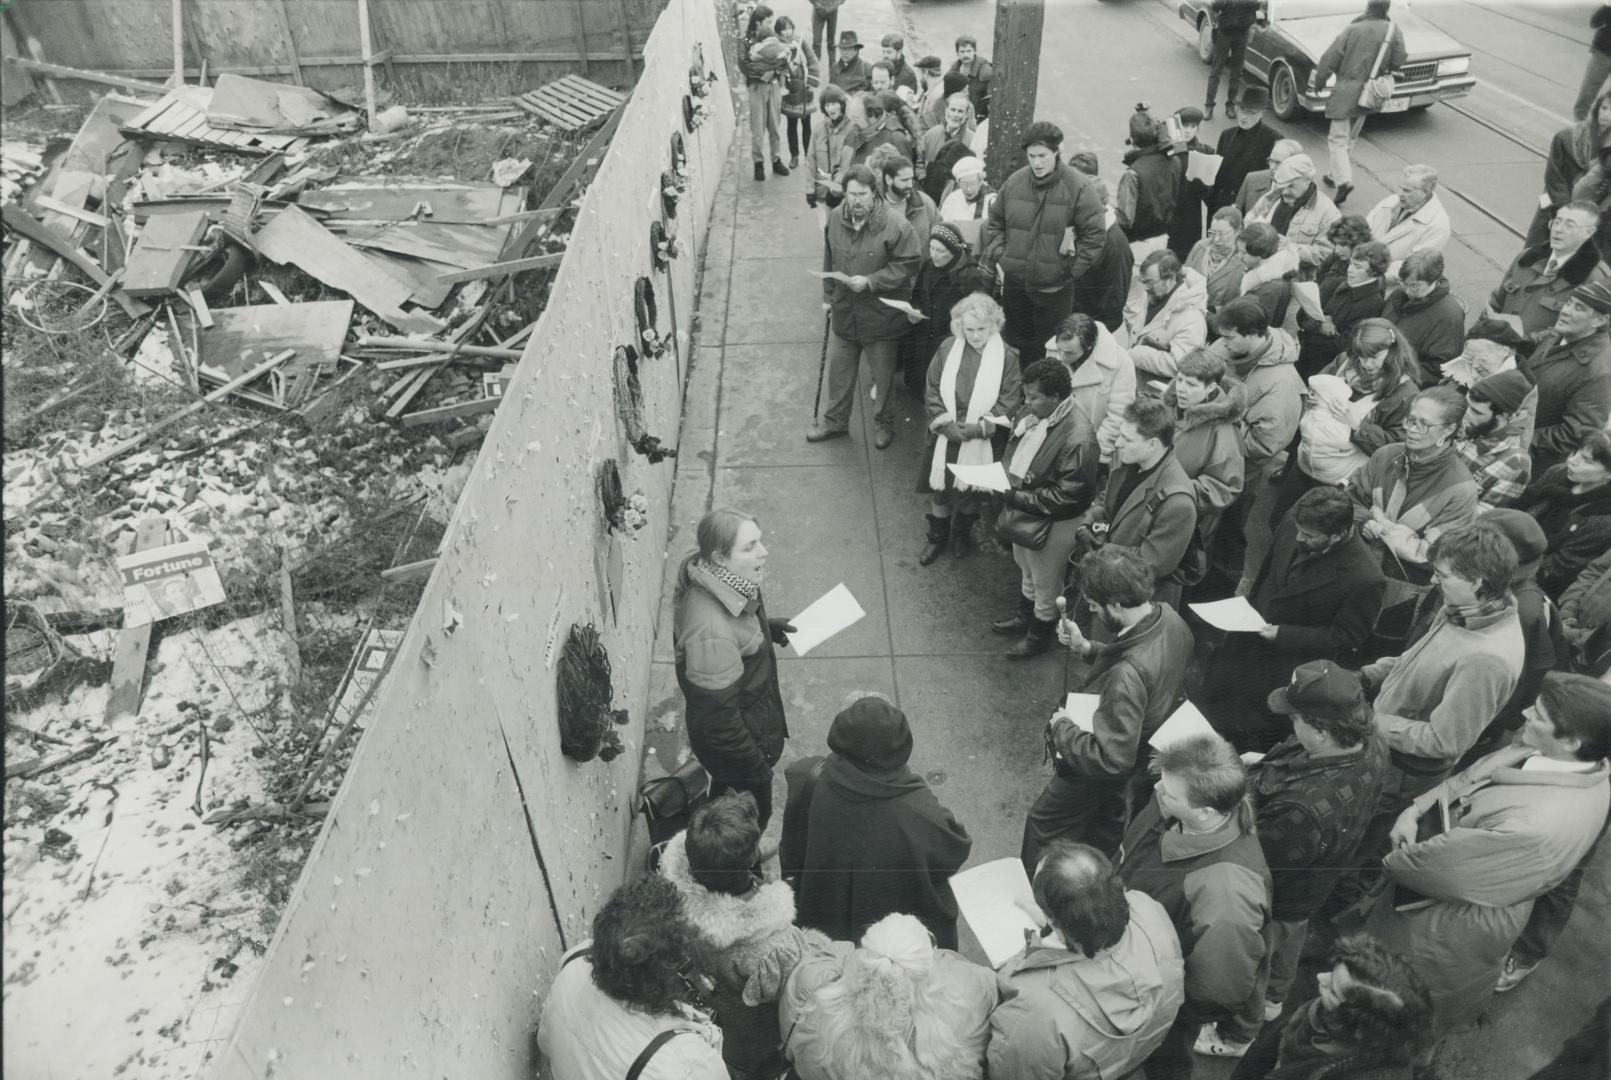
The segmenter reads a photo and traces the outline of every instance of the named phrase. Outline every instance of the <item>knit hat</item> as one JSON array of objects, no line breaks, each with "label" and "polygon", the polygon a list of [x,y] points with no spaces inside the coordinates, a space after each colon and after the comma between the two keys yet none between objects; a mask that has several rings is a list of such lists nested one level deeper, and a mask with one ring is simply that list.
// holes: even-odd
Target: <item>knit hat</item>
[{"label": "knit hat", "polygon": [[1237,105],[1238,111],[1262,111],[1267,110],[1270,104],[1269,92],[1264,88],[1257,86],[1244,86],[1241,91]]},{"label": "knit hat", "polygon": [[827,740],[828,748],[852,764],[870,771],[889,772],[903,767],[909,759],[913,744],[911,729],[904,713],[888,702],[879,698],[869,696],[861,698],[839,713],[831,724]]},{"label": "knit hat", "polygon": [[885,112],[898,114],[904,102],[900,95],[896,91],[886,90],[879,92],[875,95]]},{"label": "knit hat", "polygon": [[1128,124],[1130,145],[1139,148],[1154,146],[1159,140],[1158,124],[1144,105],[1137,105],[1136,111],[1131,114]]},{"label": "knit hat", "polygon": [[983,159],[971,154],[956,161],[951,168],[952,178],[958,181],[973,176],[985,177],[986,169]]},{"label": "knit hat", "polygon": [[1099,175],[1099,160],[1096,154],[1090,151],[1079,151],[1069,157],[1068,163],[1076,170],[1088,176],[1094,177]]},{"label": "knit hat", "polygon": [[1026,130],[1021,140],[1021,145],[1026,151],[1030,146],[1041,145],[1055,152],[1059,151],[1063,138],[1063,133],[1056,125],[1048,121],[1035,121]]},{"label": "knit hat", "polygon": [[1611,287],[1602,282],[1595,282],[1575,288],[1570,296],[1599,313],[1604,314],[1611,314]]},{"label": "knit hat", "polygon": [[943,66],[941,59],[937,56],[930,54],[921,58],[912,66],[918,69],[932,71],[940,71]]},{"label": "knit hat", "polygon": [[952,225],[943,222],[933,227],[929,235],[929,239],[940,242],[954,256],[960,257],[966,254],[969,250],[968,244],[959,231]]},{"label": "knit hat", "polygon": [[1472,386],[1471,394],[1493,405],[1496,411],[1507,414],[1516,412],[1532,388],[1527,378],[1519,369],[1509,369],[1486,376]]},{"label": "knit hat", "polygon": [[1531,515],[1517,509],[1491,509],[1478,519],[1479,524],[1492,527],[1506,537],[1517,553],[1519,568],[1540,561],[1548,547],[1548,540],[1542,528]]},{"label": "knit hat", "polygon": [[1311,158],[1306,154],[1296,154],[1281,162],[1275,169],[1272,182],[1277,186],[1283,185],[1300,178],[1312,181],[1316,175],[1316,168]]},{"label": "knit hat", "polygon": [[955,94],[965,92],[968,86],[968,77],[958,72],[947,72],[943,77],[943,96],[948,98]]},{"label": "knit hat", "polygon": [[904,49],[904,39],[900,34],[894,33],[887,33],[881,38],[881,47],[895,49],[898,53]]},{"label": "knit hat", "polygon": [[1187,106],[1177,110],[1175,115],[1183,125],[1200,125],[1204,119],[1204,111],[1196,107]]}]

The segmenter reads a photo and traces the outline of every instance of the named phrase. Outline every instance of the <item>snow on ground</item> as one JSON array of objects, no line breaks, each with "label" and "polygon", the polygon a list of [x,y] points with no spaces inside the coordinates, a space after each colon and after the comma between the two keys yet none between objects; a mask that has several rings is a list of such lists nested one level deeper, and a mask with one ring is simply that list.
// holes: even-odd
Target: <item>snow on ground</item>
[{"label": "snow on ground", "polygon": [[[263,801],[263,770],[272,757],[251,725],[272,724],[269,695],[277,692],[271,673],[284,667],[283,637],[273,616],[243,619],[210,631],[188,628],[173,632],[158,646],[140,716],[116,733],[100,730],[108,687],[75,688],[64,706],[52,702],[14,720],[75,744],[90,734],[118,736],[95,756],[38,778],[8,783],[4,857],[4,1073],[17,1078],[172,1080],[196,1077],[227,1037],[274,927],[263,919],[267,894],[289,890],[316,828],[300,828],[300,843],[231,848],[255,826],[226,829],[202,823],[202,816],[243,799]],[[33,755],[34,747],[8,745],[8,761]],[[201,726],[206,725],[209,763],[201,775]]]}]

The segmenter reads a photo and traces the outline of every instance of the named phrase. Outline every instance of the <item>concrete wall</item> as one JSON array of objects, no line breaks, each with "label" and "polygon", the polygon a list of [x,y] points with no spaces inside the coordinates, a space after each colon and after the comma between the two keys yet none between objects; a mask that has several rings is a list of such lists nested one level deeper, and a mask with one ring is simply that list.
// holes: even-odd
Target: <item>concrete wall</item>
[{"label": "concrete wall", "polygon": [[[646,68],[585,202],[550,300],[478,459],[423,600],[377,701],[377,720],[367,731],[214,1077],[230,1078],[414,1075],[493,1078],[527,1076],[530,1034],[563,948],[588,937],[591,918],[621,877],[639,763],[674,463],[651,465],[628,448],[614,407],[612,351],[634,337],[632,283],[651,266],[648,224],[660,214],[658,175],[668,164],[670,135],[681,128],[691,49],[699,41],[709,63],[726,79],[714,8],[707,0],[670,0],[645,49]],[[669,333],[673,303],[682,335],[678,357],[644,361],[648,431],[676,444],[699,255],[735,119],[728,96],[710,94],[711,118],[687,139],[692,184],[678,211],[684,254],[656,281],[661,330]],[[626,752],[611,763],[576,764],[559,754],[554,671],[544,664],[544,645],[556,616],[560,643],[574,621],[599,625],[613,664],[617,705],[631,710]],[[608,546],[594,488],[599,463],[605,457],[620,461],[626,491],[641,489],[650,500],[652,524],[625,548],[615,622],[601,607],[599,568]]]}]

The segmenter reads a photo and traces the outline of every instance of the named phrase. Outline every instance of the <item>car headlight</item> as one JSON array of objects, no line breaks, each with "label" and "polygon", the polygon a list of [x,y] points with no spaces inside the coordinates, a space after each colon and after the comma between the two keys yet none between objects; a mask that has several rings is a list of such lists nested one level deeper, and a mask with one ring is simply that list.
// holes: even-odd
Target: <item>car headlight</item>
[{"label": "car headlight", "polygon": [[1470,66],[1470,56],[1443,59],[1438,62],[1437,71],[1438,76],[1460,75],[1468,73]]}]

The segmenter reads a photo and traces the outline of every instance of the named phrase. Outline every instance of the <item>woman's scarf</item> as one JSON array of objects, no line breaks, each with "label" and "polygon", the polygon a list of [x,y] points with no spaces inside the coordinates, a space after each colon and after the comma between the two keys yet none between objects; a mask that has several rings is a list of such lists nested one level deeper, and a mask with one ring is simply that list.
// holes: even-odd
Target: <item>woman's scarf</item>
[{"label": "woman's scarf", "polygon": [[[992,335],[983,350],[964,416],[959,422],[971,424],[980,422],[999,398],[1005,358],[1005,345],[998,332]],[[958,335],[946,357],[940,377],[940,397],[948,415],[958,417],[956,387],[959,370],[967,346],[964,338]],[[931,491],[945,491],[947,457],[949,441],[946,436],[937,433],[928,480]],[[956,463],[960,465],[982,465],[991,463],[993,450],[989,438],[962,440]]]},{"label": "woman's scarf", "polygon": [[734,590],[748,600],[753,600],[758,597],[759,591],[758,585],[707,559],[701,558],[696,563],[697,568]]},{"label": "woman's scarf", "polygon": [[1014,449],[1008,468],[1009,476],[1019,480],[1026,474],[1043,444],[1049,430],[1070,413],[1076,404],[1072,394],[1059,404],[1049,416],[1043,420],[1028,412],[1019,420],[1015,433],[1018,442]]}]

